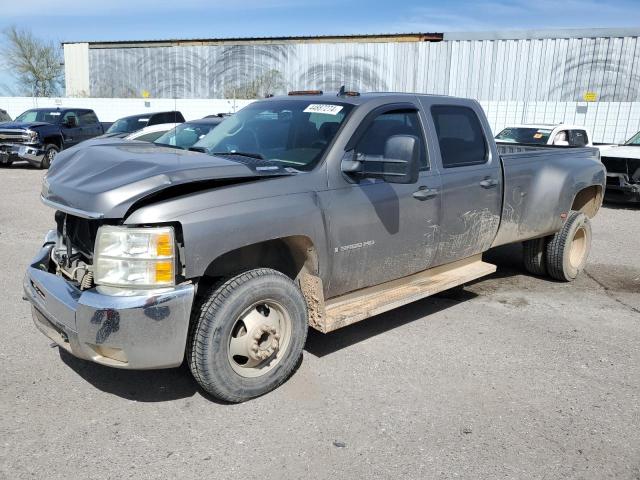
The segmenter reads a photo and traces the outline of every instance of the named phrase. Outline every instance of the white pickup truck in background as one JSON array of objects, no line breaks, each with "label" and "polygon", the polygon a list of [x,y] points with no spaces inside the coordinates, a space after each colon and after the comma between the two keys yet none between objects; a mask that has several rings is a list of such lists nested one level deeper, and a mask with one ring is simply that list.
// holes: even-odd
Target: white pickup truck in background
[{"label": "white pickup truck in background", "polygon": [[506,127],[495,136],[496,142],[509,143],[530,144],[583,147],[593,145],[591,132],[586,128],[582,126],[567,124],[520,124]]},{"label": "white pickup truck in background", "polygon": [[608,200],[616,200],[640,203],[640,132],[639,131],[622,145],[615,145],[599,146],[601,154],[601,160],[607,171],[607,179],[606,192]]}]

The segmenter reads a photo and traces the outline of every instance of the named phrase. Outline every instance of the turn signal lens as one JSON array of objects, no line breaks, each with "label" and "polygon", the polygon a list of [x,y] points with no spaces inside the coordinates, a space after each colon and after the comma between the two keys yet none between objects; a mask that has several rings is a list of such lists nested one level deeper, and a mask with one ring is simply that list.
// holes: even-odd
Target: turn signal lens
[{"label": "turn signal lens", "polygon": [[156,283],[161,284],[171,283],[174,277],[173,266],[173,261],[161,261],[155,263],[155,277]]},{"label": "turn signal lens", "polygon": [[169,232],[167,232],[158,234],[157,238],[156,251],[156,255],[159,257],[167,257],[173,255],[173,241],[171,236]]}]

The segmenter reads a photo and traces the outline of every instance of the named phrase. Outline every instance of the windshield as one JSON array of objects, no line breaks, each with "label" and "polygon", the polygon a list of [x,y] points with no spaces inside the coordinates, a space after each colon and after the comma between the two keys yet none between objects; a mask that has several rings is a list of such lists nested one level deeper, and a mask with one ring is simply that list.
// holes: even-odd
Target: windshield
[{"label": "windshield", "polygon": [[501,131],[495,138],[497,140],[503,142],[533,144],[547,144],[549,137],[552,132],[552,129],[544,129],[524,127],[508,127]]},{"label": "windshield", "polygon": [[267,101],[252,103],[224,121],[201,140],[195,144],[193,148],[203,148],[210,154],[239,154],[246,153],[287,166],[293,167],[299,170],[311,170],[321,158],[328,145],[332,141],[348,114],[352,110],[353,105],[336,102],[327,102],[291,100]]},{"label": "windshield", "polygon": [[625,145],[638,146],[640,146],[640,132],[638,132],[625,143]]},{"label": "windshield", "polygon": [[131,117],[119,119],[110,126],[106,133],[130,133],[141,129],[145,127],[148,123],[149,117],[145,116],[146,117]]},{"label": "windshield", "polygon": [[158,138],[155,142],[157,144],[167,145],[177,147],[183,149],[187,149],[200,140],[214,128],[218,125],[217,124],[211,123],[184,123],[179,125],[174,129],[168,131]]},{"label": "windshield", "polygon": [[62,112],[56,110],[52,111],[33,109],[35,110],[28,110],[18,116],[15,120],[17,122],[37,122],[58,123]]}]

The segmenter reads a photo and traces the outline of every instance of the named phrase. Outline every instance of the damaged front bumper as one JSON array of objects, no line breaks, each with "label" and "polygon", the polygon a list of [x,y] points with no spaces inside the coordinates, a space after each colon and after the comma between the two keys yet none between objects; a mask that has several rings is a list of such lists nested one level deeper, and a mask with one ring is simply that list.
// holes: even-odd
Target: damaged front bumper
[{"label": "damaged front bumper", "polygon": [[50,253],[54,245],[55,232],[50,232],[41,250],[28,268],[23,283],[25,297],[31,304],[34,323],[41,332],[74,356],[109,366],[128,369],[146,369],[178,367],[183,361],[195,286],[189,282],[166,290],[145,292],[135,296],[114,296],[102,294],[95,289],[81,290],[64,278],[49,272]]},{"label": "damaged front bumper", "polygon": [[37,166],[41,166],[45,153],[45,152],[40,146],[36,145],[12,144],[5,144],[0,144],[0,164],[10,164],[14,161],[24,160],[32,165]]}]

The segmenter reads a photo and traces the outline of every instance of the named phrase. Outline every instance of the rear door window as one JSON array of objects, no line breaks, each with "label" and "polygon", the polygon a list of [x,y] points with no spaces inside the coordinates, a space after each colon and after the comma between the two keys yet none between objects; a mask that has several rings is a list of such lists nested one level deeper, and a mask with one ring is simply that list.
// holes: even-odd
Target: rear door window
[{"label": "rear door window", "polygon": [[570,146],[581,147],[587,145],[589,142],[588,136],[585,130],[569,130],[569,137],[568,141]]},{"label": "rear door window", "polygon": [[94,126],[99,123],[97,117],[93,111],[87,110],[89,111],[79,111],[79,126]]},{"label": "rear door window", "polygon": [[163,113],[153,114],[148,122],[148,126],[159,124],[168,123],[181,123],[185,121],[184,118],[180,112],[161,112]]},{"label": "rear door window", "polygon": [[444,105],[430,107],[440,148],[443,168],[452,168],[485,164],[488,160],[488,150],[484,133],[476,113],[467,107]]}]

